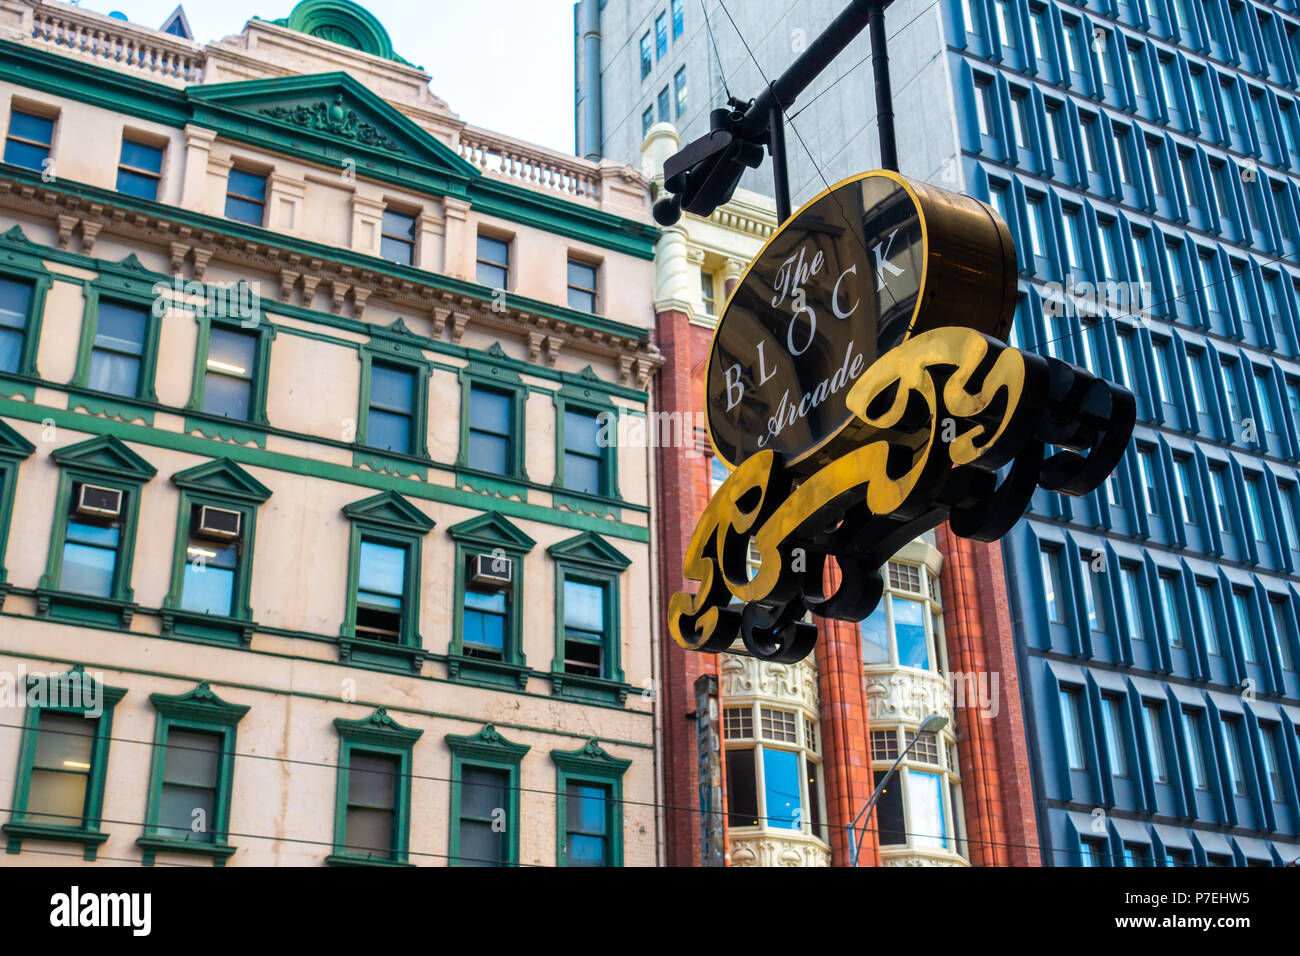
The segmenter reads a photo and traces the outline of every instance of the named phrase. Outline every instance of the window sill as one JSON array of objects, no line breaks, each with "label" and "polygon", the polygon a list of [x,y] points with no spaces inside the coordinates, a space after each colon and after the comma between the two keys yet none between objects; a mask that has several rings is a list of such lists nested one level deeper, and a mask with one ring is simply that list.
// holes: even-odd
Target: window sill
[{"label": "window sill", "polygon": [[155,837],[141,837],[135,842],[143,849],[142,866],[153,866],[157,853],[180,853],[211,857],[213,865],[219,867],[225,866],[226,860],[236,852],[237,848],[226,843],[199,843],[173,838],[153,836]]},{"label": "window sill", "polygon": [[621,499],[589,494],[552,485],[552,505],[573,512],[595,515],[601,517],[610,517],[621,521]]},{"label": "window sill", "polygon": [[183,426],[187,434],[197,431],[205,437],[233,442],[243,445],[255,445],[260,448],[265,448],[267,432],[261,423],[208,415],[188,409]]},{"label": "window sill", "polygon": [[6,850],[11,854],[20,853],[23,839],[45,840],[81,844],[83,848],[83,859],[87,861],[95,861],[98,848],[110,835],[99,830],[17,822],[11,822],[0,827],[0,829],[8,838]]},{"label": "window sill", "polygon": [[325,857],[326,866],[339,867],[393,867],[406,868],[415,867],[410,862],[387,859],[377,859],[337,853]]},{"label": "window sill", "polygon": [[69,387],[68,411],[75,411],[79,409],[91,414],[113,418],[126,422],[138,421],[150,426],[154,424],[154,410],[133,398],[74,387]]},{"label": "window sill", "polygon": [[380,450],[358,446],[354,449],[353,460],[353,467],[366,467],[375,472],[393,474],[402,477],[417,477],[423,480],[427,480],[427,467],[423,460],[412,456],[400,456]]},{"label": "window sill", "polygon": [[458,466],[455,471],[456,487],[490,494],[503,498],[515,498],[523,502],[527,502],[527,491],[526,478],[522,479],[485,472]]},{"label": "window sill", "polygon": [[571,699],[614,704],[621,706],[625,704],[631,685],[621,681],[553,671],[550,675],[554,695]]},{"label": "window sill", "polygon": [[249,647],[257,624],[250,620],[233,618],[174,608],[161,609],[161,634],[165,637],[175,637],[190,638],[230,646]]},{"label": "window sill", "polygon": [[399,669],[418,674],[428,653],[422,646],[401,645],[346,635],[338,638],[340,661],[347,663],[374,666],[389,670]]},{"label": "window sill", "polygon": [[536,672],[526,665],[480,658],[450,652],[447,656],[448,674],[451,679],[467,683],[498,687],[514,687],[521,692],[526,690],[528,679]]},{"label": "window sill", "polygon": [[114,598],[68,592],[47,588],[37,588],[37,617],[70,620],[76,622],[129,629],[133,617],[139,606],[133,602]]}]

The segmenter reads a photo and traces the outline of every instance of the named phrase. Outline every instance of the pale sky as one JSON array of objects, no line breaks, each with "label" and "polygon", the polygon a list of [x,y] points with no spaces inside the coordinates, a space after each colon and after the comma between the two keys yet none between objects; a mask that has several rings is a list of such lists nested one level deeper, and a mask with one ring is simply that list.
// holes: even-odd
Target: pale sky
[{"label": "pale sky", "polygon": [[[431,89],[468,123],[572,154],[574,146],[573,3],[569,0],[362,0],[362,5],[380,21],[391,36],[395,52],[431,75]],[[183,4],[196,40],[204,44],[241,31],[245,23],[255,15],[267,20],[286,17],[297,0],[192,0]],[[105,14],[120,10],[131,22],[157,29],[174,9],[178,0],[82,0],[81,7]]]}]

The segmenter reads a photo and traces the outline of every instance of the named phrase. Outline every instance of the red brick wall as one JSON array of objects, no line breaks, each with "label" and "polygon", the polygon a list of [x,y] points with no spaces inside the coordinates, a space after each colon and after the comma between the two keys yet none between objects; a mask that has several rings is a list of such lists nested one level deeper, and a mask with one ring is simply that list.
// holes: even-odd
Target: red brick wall
[{"label": "red brick wall", "polygon": [[998,676],[997,716],[981,714],[977,701],[969,700],[955,712],[963,795],[972,862],[978,866],[1040,866],[1026,736],[1000,543],[985,544],[955,537],[946,524],[937,529],[938,546],[944,555],[941,583],[949,665],[951,672],[987,675],[990,691],[993,673]]},{"label": "red brick wall", "polygon": [[[663,762],[667,860],[669,866],[700,866],[697,764],[697,744],[694,720],[694,682],[703,672],[717,673],[718,656],[683,650],[668,634],[666,613],[668,597],[685,587],[682,571],[685,554],[697,520],[709,498],[708,459],[687,448],[657,448],[658,485],[655,509],[659,539],[661,595],[661,685],[658,696],[664,725]],[[657,314],[657,343],[666,360],[659,373],[656,411],[689,413],[686,437],[693,441],[694,411],[703,408],[702,380],[698,373],[699,353],[708,351],[708,331],[691,326],[684,312],[670,311]]]},{"label": "red brick wall", "polygon": [[[870,764],[865,678],[861,653],[861,635],[857,624],[817,618],[819,634],[815,655],[818,671],[824,784],[832,851],[832,865],[850,866],[848,826],[865,805],[873,790],[873,777]],[[860,866],[879,866],[877,839],[874,828],[865,834],[861,844]],[[833,560],[828,563],[826,575],[827,594],[839,586],[840,572]]]}]

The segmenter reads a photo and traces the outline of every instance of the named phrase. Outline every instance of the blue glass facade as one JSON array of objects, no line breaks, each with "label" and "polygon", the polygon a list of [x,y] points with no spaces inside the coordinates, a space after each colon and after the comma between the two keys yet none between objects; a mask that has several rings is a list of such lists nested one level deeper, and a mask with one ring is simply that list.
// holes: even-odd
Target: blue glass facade
[{"label": "blue glass facade", "polygon": [[1021,281],[1013,343],[1087,367],[1130,388],[1138,397],[1138,426],[1124,462],[1103,488],[1083,499],[1041,494],[1004,544],[1017,640],[1044,864],[1055,865],[1280,865],[1300,857],[1300,518],[1300,4],[1185,0],[1103,0],[1076,4],[1019,0],[944,0],[966,189],[1000,209],[1021,253]]}]

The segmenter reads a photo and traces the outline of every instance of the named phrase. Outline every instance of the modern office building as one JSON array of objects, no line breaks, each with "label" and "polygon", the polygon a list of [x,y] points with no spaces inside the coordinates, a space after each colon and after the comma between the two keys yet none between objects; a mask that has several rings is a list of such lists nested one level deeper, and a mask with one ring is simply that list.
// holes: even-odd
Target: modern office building
[{"label": "modern office building", "polygon": [[[945,559],[968,554],[983,592],[944,588],[944,613],[982,620],[989,645],[1015,651],[987,670],[1017,681],[1024,737],[997,735],[1032,772],[1032,808],[1005,777],[1003,794],[1032,832],[1005,838],[1048,865],[1278,865],[1300,857],[1300,629],[1300,530],[1297,517],[1300,453],[1300,130],[1300,10],[1291,3],[1166,0],[1076,4],[1027,0],[899,0],[886,15],[901,172],[986,200],[1007,220],[1020,253],[1020,296],[1012,343],[1081,365],[1129,387],[1138,397],[1139,423],[1126,459],[1101,490],[1080,499],[1038,494],[1026,519],[996,548],[938,537]],[[713,36],[685,10],[683,28],[659,41],[658,18],[674,23],[672,3],[643,3],[606,11],[581,48],[602,70],[579,72],[578,130],[618,159],[625,119],[653,103],[679,56],[703,69],[710,102],[687,101],[685,139],[704,133],[708,108],[723,104],[709,76],[724,73],[733,94],[752,97],[761,86],[751,52],[769,79],[791,60],[791,30],[813,37],[842,4],[726,4],[706,4]],[[797,103],[788,138],[796,206],[829,183],[877,164],[870,73],[852,45]],[[744,183],[769,191],[766,165]],[[650,30],[649,56],[637,60],[637,39]],[[702,60],[691,45],[703,42],[718,54]],[[977,819],[966,813],[973,848]]]},{"label": "modern office building", "polygon": [[2,0],[0,10],[0,749],[4,864],[311,865],[654,865],[658,860],[653,567],[650,451],[601,439],[606,423],[645,419],[658,354],[650,340],[654,242],[646,180],[631,166],[574,159],[468,125],[429,90],[430,75],[402,60],[376,18],[348,0],[303,0],[282,22],[250,21],[238,35],[196,46],[174,16],[162,32],[58,2]]}]

